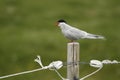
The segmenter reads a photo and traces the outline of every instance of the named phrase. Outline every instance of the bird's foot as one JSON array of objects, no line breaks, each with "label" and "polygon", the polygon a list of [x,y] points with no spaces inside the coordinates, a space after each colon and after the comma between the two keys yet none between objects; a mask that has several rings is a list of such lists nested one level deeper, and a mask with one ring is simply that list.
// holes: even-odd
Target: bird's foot
[{"label": "bird's foot", "polygon": [[75,41],[74,40],[70,40],[69,43],[74,43]]}]

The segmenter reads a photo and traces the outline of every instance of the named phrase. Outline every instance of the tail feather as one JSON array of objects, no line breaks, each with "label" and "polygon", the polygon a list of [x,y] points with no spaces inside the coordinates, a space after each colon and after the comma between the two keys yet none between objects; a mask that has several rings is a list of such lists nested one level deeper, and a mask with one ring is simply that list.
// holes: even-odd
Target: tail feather
[{"label": "tail feather", "polygon": [[102,35],[98,35],[90,34],[88,33],[86,37],[86,38],[91,39],[104,39],[105,41],[105,37],[101,36]]}]

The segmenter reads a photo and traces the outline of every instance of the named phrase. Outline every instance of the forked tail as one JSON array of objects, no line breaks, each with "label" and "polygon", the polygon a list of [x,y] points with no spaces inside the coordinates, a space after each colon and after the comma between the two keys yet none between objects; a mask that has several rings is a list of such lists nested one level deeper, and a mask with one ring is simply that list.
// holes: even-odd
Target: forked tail
[{"label": "forked tail", "polygon": [[102,35],[98,35],[90,34],[88,33],[86,37],[86,38],[91,39],[101,39],[105,40],[105,37],[101,36]]}]

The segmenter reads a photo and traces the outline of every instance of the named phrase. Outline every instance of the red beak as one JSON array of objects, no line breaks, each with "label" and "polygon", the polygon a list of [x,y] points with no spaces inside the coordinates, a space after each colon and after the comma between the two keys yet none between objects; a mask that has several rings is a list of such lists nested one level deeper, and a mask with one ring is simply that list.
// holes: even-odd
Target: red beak
[{"label": "red beak", "polygon": [[57,23],[54,25],[58,26],[59,22],[55,22]]}]

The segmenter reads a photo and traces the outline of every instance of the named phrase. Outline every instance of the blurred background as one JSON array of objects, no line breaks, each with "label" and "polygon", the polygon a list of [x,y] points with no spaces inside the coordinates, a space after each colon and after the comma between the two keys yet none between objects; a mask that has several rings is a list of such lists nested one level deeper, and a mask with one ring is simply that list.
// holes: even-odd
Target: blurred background
[{"label": "blurred background", "polygon": [[[120,61],[120,44],[119,46],[120,38],[120,0],[42,0],[0,0],[0,76],[2,76],[15,73],[34,69],[39,68],[39,66],[37,63],[33,62],[37,55],[40,55],[42,59],[43,65],[47,65],[51,62],[57,60],[61,60],[66,63],[67,43],[69,42],[62,34],[60,30],[60,28],[55,25],[56,21],[60,19],[64,19],[71,25],[91,33],[102,35],[106,37],[106,40],[90,40],[86,39],[77,41],[80,43],[80,61],[87,62],[88,62],[92,59],[102,60],[107,59],[113,60],[115,59],[119,61]],[[92,76],[85,80],[119,80],[120,78],[120,64],[115,64],[113,65],[105,65],[101,71]],[[5,80],[49,80],[61,80],[54,71],[44,70],[45,71],[40,71],[28,74],[21,75],[4,79]],[[80,64],[80,77],[82,77],[97,69],[91,67],[87,64]],[[61,73],[65,78],[66,76],[66,67],[64,67],[58,71]]]}]

